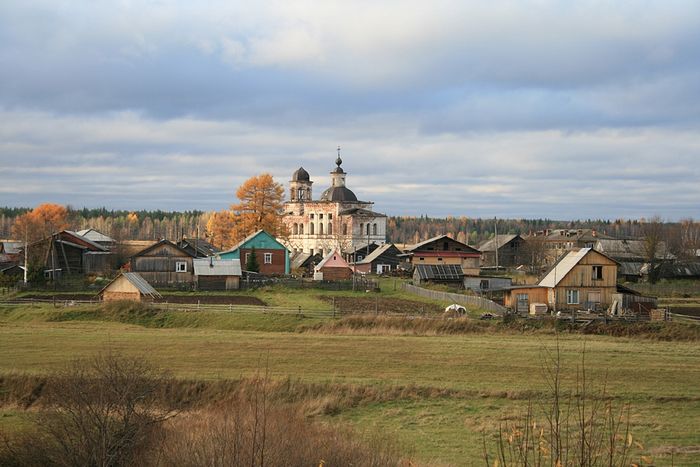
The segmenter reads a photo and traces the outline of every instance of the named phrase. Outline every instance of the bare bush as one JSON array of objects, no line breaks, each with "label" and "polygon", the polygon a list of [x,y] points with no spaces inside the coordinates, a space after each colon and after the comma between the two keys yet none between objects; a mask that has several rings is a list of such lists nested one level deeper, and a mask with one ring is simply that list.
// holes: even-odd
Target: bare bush
[{"label": "bare bush", "polygon": [[377,435],[361,441],[351,429],[313,422],[303,414],[302,404],[270,403],[268,378],[258,376],[252,387],[248,386],[227,402],[218,406],[181,416],[167,424],[160,449],[154,453],[148,463],[161,466],[177,465],[182,466],[280,466],[339,465],[385,466],[400,465],[401,457],[395,444]]},{"label": "bare bush", "polygon": [[581,363],[577,370],[574,387],[567,389],[562,384],[562,367],[558,343],[553,352],[545,349],[543,359],[543,376],[547,383],[547,395],[535,402],[530,400],[523,414],[512,421],[500,426],[491,452],[484,436],[484,459],[487,466],[496,465],[504,466],[561,467],[573,466],[598,467],[620,467],[629,465],[633,443],[629,420],[629,404],[616,406],[607,391],[605,382],[595,387],[586,377],[585,346],[582,352]]},{"label": "bare bush", "polygon": [[78,465],[111,466],[131,465],[148,447],[160,424],[175,413],[174,407],[163,407],[158,391],[167,386],[167,376],[145,363],[140,359],[105,353],[89,359],[75,361],[66,369],[49,378],[45,391],[45,408],[36,419],[34,431],[18,440],[7,442],[2,457],[3,462],[19,465],[42,465],[73,466]]}]

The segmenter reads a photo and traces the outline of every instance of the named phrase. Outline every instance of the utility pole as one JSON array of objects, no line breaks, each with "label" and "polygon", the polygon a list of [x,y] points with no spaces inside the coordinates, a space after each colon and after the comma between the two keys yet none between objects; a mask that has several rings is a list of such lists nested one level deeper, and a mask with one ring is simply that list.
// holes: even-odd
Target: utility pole
[{"label": "utility pole", "polygon": [[497,223],[497,219],[498,218],[494,217],[494,224],[495,238],[494,236],[495,242],[495,259],[496,273],[498,273],[499,269],[499,262],[498,249],[499,247],[498,242]]},{"label": "utility pole", "polygon": [[28,227],[25,223],[25,236],[24,259],[24,276],[23,276],[25,288],[28,282]]}]

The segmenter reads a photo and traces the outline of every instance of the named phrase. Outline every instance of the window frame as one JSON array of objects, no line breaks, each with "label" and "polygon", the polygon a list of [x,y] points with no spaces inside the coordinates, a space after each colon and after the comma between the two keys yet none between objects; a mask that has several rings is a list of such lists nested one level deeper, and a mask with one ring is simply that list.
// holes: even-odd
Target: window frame
[{"label": "window frame", "polygon": [[270,252],[265,252],[264,255],[264,264],[273,264],[273,254]]},{"label": "window frame", "polygon": [[566,301],[567,305],[579,305],[580,303],[580,297],[579,290],[577,289],[566,289]]},{"label": "window frame", "polygon": [[187,271],[187,262],[185,261],[176,261],[175,266],[175,272],[180,273],[186,273]]}]

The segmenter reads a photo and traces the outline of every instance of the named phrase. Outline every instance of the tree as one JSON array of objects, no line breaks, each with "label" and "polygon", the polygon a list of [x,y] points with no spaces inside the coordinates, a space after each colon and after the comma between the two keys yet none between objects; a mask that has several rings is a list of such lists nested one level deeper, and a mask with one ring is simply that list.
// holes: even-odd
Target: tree
[{"label": "tree", "polygon": [[645,256],[646,261],[649,263],[649,281],[653,284],[658,280],[659,270],[658,259],[662,252],[662,250],[665,246],[663,242],[664,236],[664,226],[659,216],[654,216],[643,224],[642,228]]},{"label": "tree", "polygon": [[63,230],[68,227],[67,216],[68,218],[68,210],[63,206],[49,203],[45,203],[38,206],[31,211],[24,214],[16,218],[12,229],[12,233],[14,237],[22,240],[26,239],[29,243],[48,237],[52,234]]},{"label": "tree", "polygon": [[262,229],[277,237],[285,237],[287,233],[283,221],[283,209],[284,189],[282,185],[275,182],[271,174],[266,173],[249,178],[239,187],[236,194],[240,202],[230,207],[235,216],[235,240],[241,240],[250,234]]},{"label": "tree", "polygon": [[212,244],[220,248],[230,247],[230,246],[234,245],[238,237],[236,221],[234,214],[228,210],[223,210],[221,211],[212,213],[206,225],[207,236]]},{"label": "tree", "polygon": [[255,247],[252,247],[251,250],[246,259],[246,271],[258,273],[260,268],[259,269],[259,264],[257,258]]}]

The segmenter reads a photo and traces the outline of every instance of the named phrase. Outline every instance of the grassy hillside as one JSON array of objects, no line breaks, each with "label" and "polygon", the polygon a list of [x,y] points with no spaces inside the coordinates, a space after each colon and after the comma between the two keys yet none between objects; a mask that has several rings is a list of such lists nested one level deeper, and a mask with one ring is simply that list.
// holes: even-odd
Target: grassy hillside
[{"label": "grassy hillside", "polygon": [[[481,453],[482,431],[493,433],[502,422],[525,408],[528,398],[545,393],[546,386],[541,374],[543,348],[554,346],[556,337],[552,334],[473,332],[465,334],[431,336],[378,332],[298,332],[315,320],[291,316],[214,312],[173,312],[150,315],[118,315],[93,307],[53,310],[50,306],[0,308],[0,374],[28,373],[41,376],[79,356],[85,356],[109,348],[131,355],[144,356],[160,367],[170,369],[178,378],[213,382],[255,374],[266,364],[273,379],[283,381],[290,377],[300,385],[316,385],[312,395],[323,408],[311,412],[330,421],[346,421],[362,429],[376,428],[395,435],[406,446],[414,447],[417,460],[439,464],[474,465]],[[675,465],[698,465],[700,455],[695,435],[700,429],[700,350],[696,341],[662,341],[635,338],[562,334],[559,339],[566,384],[572,385],[585,339],[589,379],[606,383],[616,402],[631,402],[634,437],[644,445],[638,451],[652,454],[659,465],[668,465],[673,448],[687,452],[674,455]],[[26,423],[27,414],[13,407],[4,407],[1,425],[6,427]]]}]

